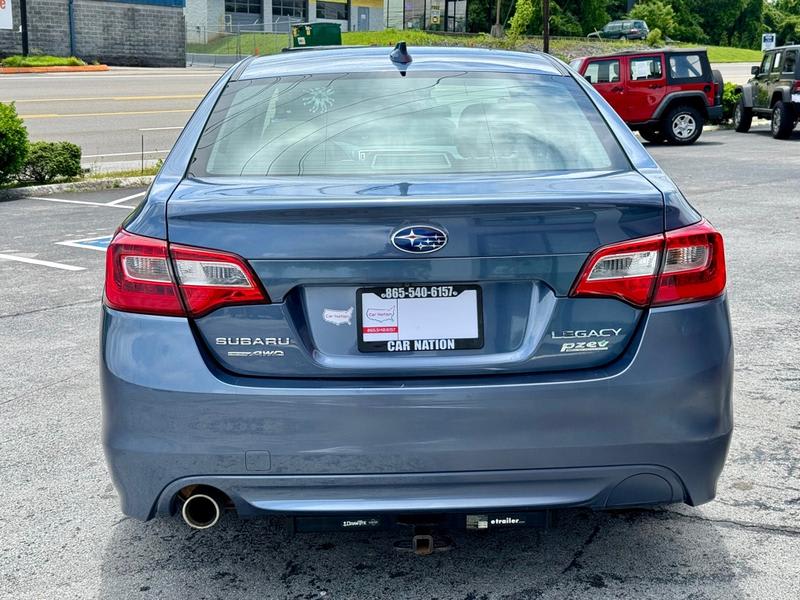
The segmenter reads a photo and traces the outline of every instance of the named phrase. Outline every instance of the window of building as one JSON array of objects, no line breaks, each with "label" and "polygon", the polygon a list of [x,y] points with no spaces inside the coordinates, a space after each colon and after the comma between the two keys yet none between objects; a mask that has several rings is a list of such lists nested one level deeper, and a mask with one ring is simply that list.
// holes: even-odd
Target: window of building
[{"label": "window of building", "polygon": [[226,0],[225,5],[225,11],[228,12],[255,14],[261,14],[262,6],[261,0]]},{"label": "window of building", "polygon": [[316,4],[316,17],[319,19],[342,20],[346,21],[349,20],[349,8],[347,0],[318,0]]},{"label": "window of building", "polygon": [[272,14],[273,18],[280,17],[296,17],[305,20],[307,13],[307,8],[306,0],[273,0],[272,5]]}]

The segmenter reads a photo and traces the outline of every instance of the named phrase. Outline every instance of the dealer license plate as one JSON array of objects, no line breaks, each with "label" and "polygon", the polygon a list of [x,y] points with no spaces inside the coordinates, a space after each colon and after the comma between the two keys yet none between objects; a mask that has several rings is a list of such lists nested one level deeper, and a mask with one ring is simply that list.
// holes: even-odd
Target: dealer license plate
[{"label": "dealer license plate", "polygon": [[358,347],[361,352],[391,352],[446,351],[482,348],[484,343],[483,336],[482,297],[480,286],[474,285],[447,284],[430,285],[405,285],[362,288],[357,290]]}]

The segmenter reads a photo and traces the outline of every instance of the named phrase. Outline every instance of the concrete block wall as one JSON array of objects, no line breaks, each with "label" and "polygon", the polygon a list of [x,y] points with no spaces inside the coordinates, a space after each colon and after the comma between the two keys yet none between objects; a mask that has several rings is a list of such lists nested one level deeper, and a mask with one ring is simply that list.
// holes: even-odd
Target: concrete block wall
[{"label": "concrete block wall", "polygon": [[185,22],[182,8],[86,0],[74,0],[76,54],[85,60],[95,60],[111,64],[137,66],[185,66]]},{"label": "concrete block wall", "polygon": [[30,28],[29,39],[29,45],[31,53],[53,54],[57,55],[69,53],[68,7],[68,3],[63,0],[28,0],[27,5],[28,24]]},{"label": "concrete block wall", "polygon": [[20,24],[19,17],[20,13],[19,8],[19,0],[11,0],[13,17],[13,30],[0,29],[0,56],[5,56],[21,53],[21,37],[18,31]]},{"label": "concrete block wall", "polygon": [[[186,35],[183,7],[94,0],[73,0],[75,54],[88,62],[97,61],[114,65],[147,66],[184,66]],[[65,56],[70,54],[68,0],[28,0],[29,47],[32,52]],[[0,30],[0,56],[21,53],[21,36],[18,31]],[[11,0],[13,4],[15,28],[19,26],[19,0]]]}]

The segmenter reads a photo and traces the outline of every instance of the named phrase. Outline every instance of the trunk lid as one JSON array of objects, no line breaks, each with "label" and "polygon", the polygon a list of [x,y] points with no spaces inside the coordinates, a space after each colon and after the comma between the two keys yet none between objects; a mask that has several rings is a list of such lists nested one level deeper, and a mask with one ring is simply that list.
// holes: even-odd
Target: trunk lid
[{"label": "trunk lid", "polygon": [[[588,254],[599,246],[662,232],[664,220],[662,195],[644,177],[633,171],[527,177],[470,176],[405,182],[293,179],[262,181],[185,180],[167,204],[169,242],[234,252],[248,261],[270,295],[273,304],[224,307],[195,320],[199,341],[225,369],[241,375],[276,377],[383,377],[505,373],[586,368],[609,363],[626,348],[636,329],[642,311],[615,299],[566,297]],[[392,244],[392,234],[406,226],[433,227],[447,234],[447,244],[435,253],[404,253]],[[412,315],[418,331],[410,346],[369,348],[366,320],[376,317],[393,326],[400,317],[407,328]],[[402,308],[393,298],[377,298],[383,289],[420,294],[458,294],[459,299],[403,298]],[[470,337],[471,341],[449,345],[450,336]]]}]

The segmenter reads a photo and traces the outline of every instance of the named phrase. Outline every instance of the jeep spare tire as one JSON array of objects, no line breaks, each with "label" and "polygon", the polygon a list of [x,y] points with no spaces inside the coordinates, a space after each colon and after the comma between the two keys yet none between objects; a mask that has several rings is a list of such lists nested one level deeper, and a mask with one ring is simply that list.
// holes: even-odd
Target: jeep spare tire
[{"label": "jeep spare tire", "polygon": [[722,74],[719,70],[712,70],[712,80],[715,85],[715,89],[714,104],[718,106],[722,105],[722,99],[724,92],[724,80]]},{"label": "jeep spare tire", "polygon": [[673,144],[682,145],[688,145],[693,143],[700,137],[703,127],[703,117],[699,110],[689,105],[680,105],[669,110],[664,120],[661,128],[668,141]]}]

